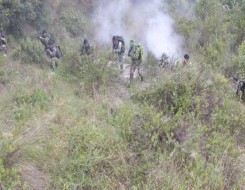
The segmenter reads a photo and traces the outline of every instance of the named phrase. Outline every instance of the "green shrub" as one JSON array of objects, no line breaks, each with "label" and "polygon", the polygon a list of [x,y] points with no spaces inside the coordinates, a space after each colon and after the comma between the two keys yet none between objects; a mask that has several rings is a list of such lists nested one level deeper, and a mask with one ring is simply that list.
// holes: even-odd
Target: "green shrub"
[{"label": "green shrub", "polygon": [[[140,147],[145,147],[146,143],[156,151],[170,151],[175,162],[179,164],[182,172],[186,172],[184,176],[188,176],[192,178],[188,180],[193,187],[208,189],[213,187],[230,189],[240,186],[237,182],[242,180],[242,173],[237,166],[237,156],[241,153],[237,152],[236,143],[243,143],[243,139],[244,126],[243,128],[244,119],[241,114],[241,111],[236,104],[235,100],[231,100],[232,95],[229,93],[232,89],[226,85],[227,81],[223,77],[208,70],[203,72],[193,72],[191,68],[188,70],[182,70],[176,75],[165,81],[157,88],[136,93],[132,97],[135,101],[147,106],[142,107],[152,106],[155,108],[145,112],[145,114],[140,115],[142,121],[146,127],[143,133],[146,135],[141,136],[141,129],[138,129],[136,135],[132,132],[130,137],[134,139],[130,141],[133,147],[140,142]],[[162,123],[157,121],[161,121],[161,116],[170,118]],[[186,188],[188,185],[184,179],[180,185]],[[202,180],[197,184],[199,173],[202,172]],[[189,176],[189,171],[195,172],[193,176]],[[138,142],[137,137],[144,140]]]},{"label": "green shrub", "polygon": [[55,186],[55,189],[73,189],[94,188],[99,189],[104,188],[109,189],[113,189],[117,180],[120,181],[117,177],[123,178],[127,168],[122,167],[118,162],[120,162],[120,158],[118,158],[117,152],[122,150],[121,142],[117,140],[116,136],[100,127],[95,127],[89,124],[84,124],[86,125],[74,127],[68,137],[68,143],[66,148],[60,160],[55,167],[54,174],[53,182]]},{"label": "green shrub", "polygon": [[15,35],[15,37],[18,37],[22,35],[23,26],[27,24],[32,24],[30,25],[38,27],[40,26],[47,25],[48,21],[47,2],[46,0],[40,1],[34,1],[26,0],[20,1],[14,0],[8,1],[10,0],[2,0],[0,6],[0,14],[1,12],[0,23],[1,23],[0,28],[6,30],[7,32]]},{"label": "green shrub", "polygon": [[245,77],[245,73],[244,75],[245,71],[245,41],[243,41],[243,42],[239,47],[238,51],[238,55],[236,56],[234,62],[235,60],[235,70],[236,74],[237,74],[241,77]]},{"label": "green shrub", "polygon": [[5,167],[2,160],[0,158],[0,180],[1,182],[0,187],[4,189],[13,189],[19,187],[21,185],[21,181],[19,175],[20,170],[17,168],[12,168],[10,169]]},{"label": "green shrub", "polygon": [[62,75],[67,77],[70,81],[78,83],[84,90],[90,94],[93,94],[98,91],[109,85],[110,83],[116,79],[117,73],[118,71],[114,68],[108,67],[107,64],[107,60],[101,55],[85,56],[81,56],[77,53],[72,52],[74,53],[67,53],[64,59],[63,64],[60,70],[60,71]]},{"label": "green shrub", "polygon": [[29,38],[25,38],[20,40],[20,49],[16,51],[14,56],[17,58],[20,58],[22,63],[25,64],[38,64],[41,66],[48,63],[49,62],[45,53],[43,45],[38,40]]},{"label": "green shrub", "polygon": [[10,135],[6,133],[0,133],[1,140],[0,141],[0,188],[7,189],[13,189],[18,187],[21,183],[19,175],[20,170],[16,167],[13,167],[11,164],[10,156],[14,151],[15,153],[16,149],[13,145],[13,140],[12,135]]},{"label": "green shrub", "polygon": [[64,27],[65,25],[66,30],[72,34],[72,35],[77,36],[82,34],[83,33],[86,22],[81,17],[81,16],[73,14],[75,13],[70,12],[69,13],[63,14],[60,18],[60,22],[61,22]]},{"label": "green shrub", "polygon": [[20,122],[24,121],[31,117],[33,113],[34,111],[35,113],[35,108],[42,110],[43,110],[47,109],[50,102],[50,98],[48,96],[46,92],[40,89],[36,89],[38,90],[34,90],[32,94],[17,94],[14,98],[13,100],[17,106],[15,112],[15,119]]},{"label": "green shrub", "polygon": [[23,104],[27,105],[31,105],[35,107],[36,106],[40,107],[40,109],[44,109],[47,108],[48,104],[50,100],[48,97],[48,96],[45,91],[44,91],[40,89],[36,89],[38,90],[34,90],[34,91],[31,95],[27,95],[19,94],[14,98],[14,102],[19,106],[23,105]]}]

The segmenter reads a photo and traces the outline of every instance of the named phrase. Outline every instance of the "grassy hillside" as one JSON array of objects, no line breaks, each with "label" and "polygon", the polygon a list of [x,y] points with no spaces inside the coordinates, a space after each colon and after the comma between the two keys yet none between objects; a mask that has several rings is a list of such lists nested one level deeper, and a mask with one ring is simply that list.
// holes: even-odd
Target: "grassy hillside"
[{"label": "grassy hillside", "polygon": [[[129,89],[124,77],[115,66],[108,66],[110,55],[110,50],[104,47],[97,48],[94,60],[79,56],[78,47],[82,34],[93,35],[92,26],[89,22],[90,15],[88,10],[93,10],[96,1],[74,1],[70,3],[63,1],[53,1],[49,3],[50,23],[46,23],[51,32],[58,33],[56,37],[63,50],[64,58],[59,64],[58,68],[54,73],[50,69],[48,60],[41,45],[34,37],[40,31],[33,26],[23,27],[23,31],[32,30],[31,36],[21,38],[9,37],[11,50],[7,56],[0,56],[0,189],[103,189],[242,189],[245,185],[245,164],[244,160],[245,140],[245,110],[244,103],[235,96],[235,84],[228,76],[227,68],[231,68],[232,63],[223,65],[215,55],[207,57],[205,53],[208,47],[215,52],[216,43],[201,47],[194,52],[190,39],[186,38],[186,42],[197,58],[191,67],[169,69],[159,68],[154,57],[149,54],[146,59],[145,68],[146,81],[141,83],[137,78]],[[233,69],[243,68],[243,42],[238,45]],[[184,32],[183,24],[187,20],[179,20],[177,28],[180,32]],[[78,20],[68,14],[74,14],[85,21]],[[197,28],[190,25],[191,35]],[[212,60],[215,65],[210,64]]]}]

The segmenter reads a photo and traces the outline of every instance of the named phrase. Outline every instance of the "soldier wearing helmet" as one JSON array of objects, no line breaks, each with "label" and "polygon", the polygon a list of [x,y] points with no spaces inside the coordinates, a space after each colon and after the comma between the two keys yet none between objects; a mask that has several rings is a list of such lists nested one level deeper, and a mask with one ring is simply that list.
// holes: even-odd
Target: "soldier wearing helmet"
[{"label": "soldier wearing helmet", "polygon": [[93,52],[93,48],[91,44],[89,43],[88,39],[84,39],[84,40],[80,47],[80,55],[91,55]]}]

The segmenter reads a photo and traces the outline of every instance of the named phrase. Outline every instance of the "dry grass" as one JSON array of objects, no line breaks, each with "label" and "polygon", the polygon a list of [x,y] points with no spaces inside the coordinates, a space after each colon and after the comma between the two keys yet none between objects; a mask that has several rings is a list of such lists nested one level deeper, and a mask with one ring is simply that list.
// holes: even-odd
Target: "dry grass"
[{"label": "dry grass", "polygon": [[21,178],[27,188],[27,189],[38,190],[46,190],[51,189],[50,182],[50,178],[49,174],[45,173],[33,163],[20,163],[15,165],[18,167],[19,167],[21,172],[20,173]]}]

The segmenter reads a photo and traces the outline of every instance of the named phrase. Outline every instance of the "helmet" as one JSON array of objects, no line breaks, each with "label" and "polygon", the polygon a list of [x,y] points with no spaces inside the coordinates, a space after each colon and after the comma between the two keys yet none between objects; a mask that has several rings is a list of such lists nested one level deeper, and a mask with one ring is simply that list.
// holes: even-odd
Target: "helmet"
[{"label": "helmet", "polygon": [[88,44],[89,43],[87,39],[84,39],[84,44]]},{"label": "helmet", "polygon": [[167,60],[168,58],[168,57],[166,53],[163,53],[161,57],[162,59]]},{"label": "helmet", "polygon": [[189,55],[187,54],[185,54],[184,57],[185,59],[189,59]]},{"label": "helmet", "polygon": [[130,40],[130,47],[133,47],[134,45],[134,40]]},{"label": "helmet", "polygon": [[112,41],[114,42],[112,43],[117,43],[118,41],[118,36],[113,36]]},{"label": "helmet", "polygon": [[45,28],[42,32],[42,34],[46,34],[47,32],[47,30]]}]

